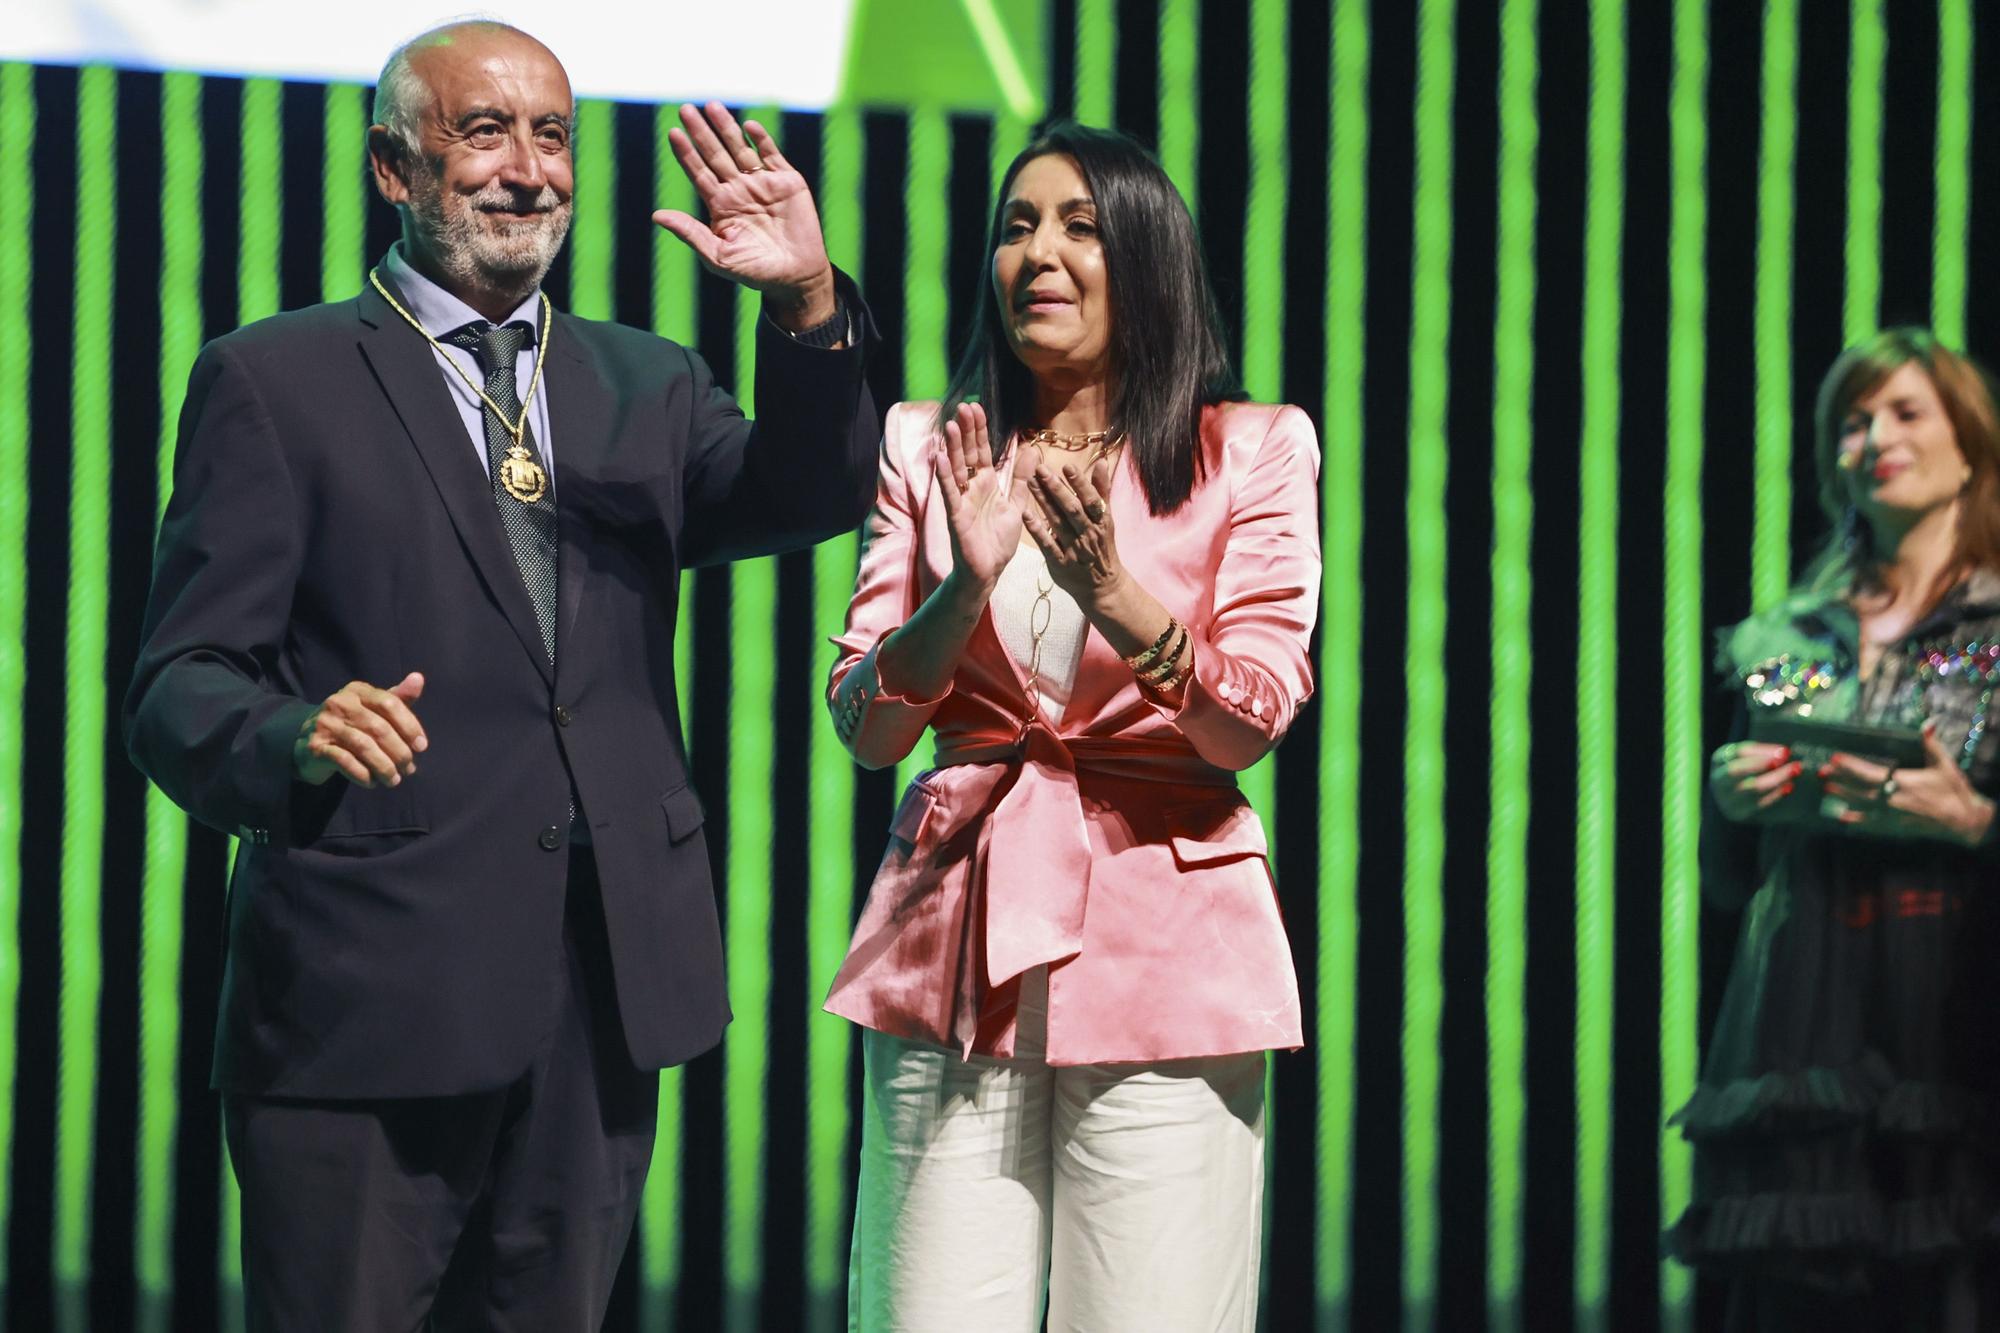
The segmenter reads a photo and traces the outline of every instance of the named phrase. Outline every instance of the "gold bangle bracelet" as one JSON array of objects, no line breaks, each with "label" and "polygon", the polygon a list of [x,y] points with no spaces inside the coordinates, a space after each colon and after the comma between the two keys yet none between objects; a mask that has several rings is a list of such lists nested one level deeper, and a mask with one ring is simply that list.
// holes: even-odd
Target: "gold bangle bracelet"
[{"label": "gold bangle bracelet", "polygon": [[1176,631],[1180,626],[1178,620],[1170,616],[1169,624],[1151,646],[1138,653],[1122,658],[1127,665],[1135,670],[1142,670],[1152,665],[1167,645],[1171,642]]}]

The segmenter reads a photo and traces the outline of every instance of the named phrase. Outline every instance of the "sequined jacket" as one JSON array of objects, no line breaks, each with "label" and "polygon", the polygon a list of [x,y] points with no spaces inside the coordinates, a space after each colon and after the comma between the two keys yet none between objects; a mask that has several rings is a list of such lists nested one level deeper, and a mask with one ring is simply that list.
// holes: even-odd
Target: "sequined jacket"
[{"label": "sequined jacket", "polygon": [[[1779,606],[1721,631],[1716,665],[1741,708],[1733,735],[1746,735],[1748,719],[1760,711],[1777,710],[1816,718],[1916,730],[1928,719],[1936,720],[1939,739],[1965,770],[1975,788],[1990,796],[2000,794],[2000,744],[1993,723],[1996,686],[2000,686],[2000,573],[1980,569],[1959,583],[1900,643],[1883,652],[1871,677],[1859,676],[1859,621],[1843,598],[1814,590],[1797,593]],[[1805,838],[1851,835],[1739,823],[1723,819],[1711,801],[1704,823],[1704,887],[1712,900],[1738,907],[1768,878],[1773,864]],[[1994,859],[1991,841],[1976,853],[1935,841],[1909,844],[1911,857],[1933,862],[1944,874]]]}]

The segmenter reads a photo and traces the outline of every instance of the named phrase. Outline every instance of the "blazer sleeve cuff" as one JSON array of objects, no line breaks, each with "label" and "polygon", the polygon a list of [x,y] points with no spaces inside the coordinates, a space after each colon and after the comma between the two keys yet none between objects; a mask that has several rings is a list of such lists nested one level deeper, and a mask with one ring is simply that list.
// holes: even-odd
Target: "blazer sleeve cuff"
[{"label": "blazer sleeve cuff", "polygon": [[899,761],[915,747],[938,707],[953,693],[951,683],[935,698],[925,699],[898,693],[882,686],[877,659],[881,638],[835,682],[829,697],[829,706],[839,738],[859,762],[869,767],[881,767]]},{"label": "blazer sleeve cuff", "polygon": [[1285,700],[1271,676],[1244,658],[1218,650],[1202,631],[1188,628],[1195,663],[1176,700],[1141,683],[1140,694],[1159,713],[1175,723],[1204,759],[1226,769],[1240,770],[1251,766],[1273,747],[1283,735],[1302,700]]}]

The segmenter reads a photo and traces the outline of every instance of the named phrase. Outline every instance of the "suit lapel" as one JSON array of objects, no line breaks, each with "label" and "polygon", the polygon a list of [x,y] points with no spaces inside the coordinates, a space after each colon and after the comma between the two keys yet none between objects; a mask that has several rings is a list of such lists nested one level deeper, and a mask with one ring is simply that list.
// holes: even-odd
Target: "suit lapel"
[{"label": "suit lapel", "polygon": [[531,602],[495,506],[487,477],[479,464],[462,420],[441,380],[441,373],[427,344],[369,287],[360,295],[361,349],[428,471],[458,535],[487,588],[546,681],[554,678]]},{"label": "suit lapel", "polygon": [[556,481],[560,544],[557,619],[558,669],[563,662],[563,646],[571,642],[585,581],[587,525],[579,504],[586,465],[604,457],[610,435],[615,395],[578,335],[578,321],[559,313],[554,316],[554,340],[545,366]]}]

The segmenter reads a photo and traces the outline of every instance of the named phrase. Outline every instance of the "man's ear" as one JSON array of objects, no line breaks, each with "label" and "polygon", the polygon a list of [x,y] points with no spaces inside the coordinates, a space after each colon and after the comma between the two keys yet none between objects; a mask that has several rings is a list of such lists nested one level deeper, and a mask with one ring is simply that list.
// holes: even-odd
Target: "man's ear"
[{"label": "man's ear", "polygon": [[379,194],[391,207],[406,203],[410,193],[407,177],[407,164],[404,146],[400,138],[383,125],[377,124],[369,127],[367,140],[371,172]]}]

